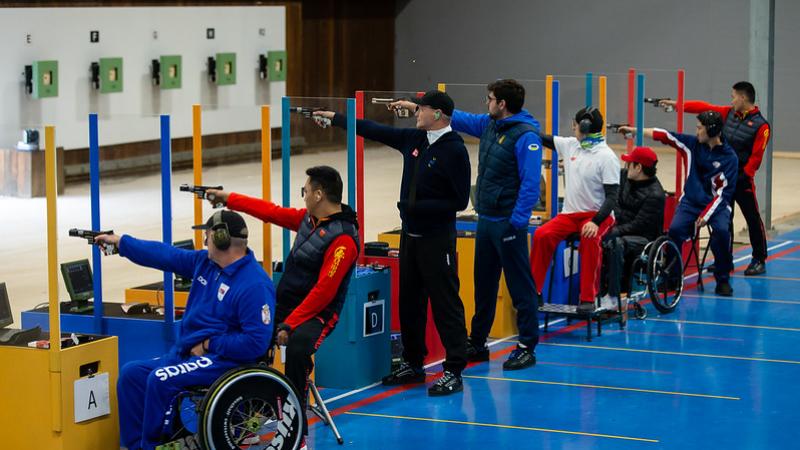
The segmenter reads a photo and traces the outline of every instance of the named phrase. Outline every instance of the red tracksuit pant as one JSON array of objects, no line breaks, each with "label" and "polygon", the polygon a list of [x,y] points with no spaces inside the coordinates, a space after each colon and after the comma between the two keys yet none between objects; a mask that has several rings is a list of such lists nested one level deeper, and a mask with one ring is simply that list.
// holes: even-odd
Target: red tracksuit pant
[{"label": "red tracksuit pant", "polygon": [[[537,288],[540,292],[544,285],[547,271],[557,245],[571,234],[580,232],[583,226],[595,216],[597,212],[578,212],[580,213],[559,214],[535,231],[531,253],[532,274]],[[601,270],[602,258],[601,244],[603,236],[614,224],[614,216],[609,216],[600,224],[597,235],[592,238],[581,237],[579,245],[580,263],[580,293],[579,298],[581,302],[593,302],[597,295]]]}]

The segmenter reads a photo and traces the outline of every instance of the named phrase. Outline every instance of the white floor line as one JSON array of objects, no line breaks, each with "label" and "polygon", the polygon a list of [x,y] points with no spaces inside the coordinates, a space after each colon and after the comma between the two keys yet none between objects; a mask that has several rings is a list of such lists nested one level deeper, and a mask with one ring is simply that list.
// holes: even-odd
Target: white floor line
[{"label": "white floor line", "polygon": [[[794,242],[793,240],[788,240],[781,243],[768,248],[767,250],[768,252],[788,245]],[[734,267],[738,263],[750,259],[751,257],[750,255],[746,255],[733,260]],[[698,273],[693,273],[683,278],[686,280],[696,277]]]},{"label": "white floor line", "polygon": [[[381,385],[381,382],[377,382],[351,391],[340,394],[329,399],[322,399],[327,404],[351,396],[377,386]],[[493,341],[487,344],[488,348],[510,340],[516,337],[517,335],[510,336]],[[442,363],[445,359],[441,359],[424,366],[425,369]],[[549,322],[550,325],[566,321],[562,318]],[[544,325],[542,324],[538,328],[543,329]]]}]

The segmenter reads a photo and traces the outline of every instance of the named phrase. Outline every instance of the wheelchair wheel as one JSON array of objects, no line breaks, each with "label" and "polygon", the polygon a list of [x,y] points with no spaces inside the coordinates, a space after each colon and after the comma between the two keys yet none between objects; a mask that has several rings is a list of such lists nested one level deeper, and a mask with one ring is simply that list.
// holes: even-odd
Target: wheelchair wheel
[{"label": "wheelchair wheel", "polygon": [[664,314],[673,311],[679,303],[683,287],[683,269],[682,257],[679,249],[667,236],[661,236],[650,246],[647,261],[647,289],[652,303],[659,312]]},{"label": "wheelchair wheel", "polygon": [[234,369],[219,378],[209,390],[200,409],[202,416],[199,422],[199,435],[204,448],[211,450],[265,449],[276,450],[297,450],[302,439],[304,415],[296,390],[284,376],[272,368],[256,367]]}]

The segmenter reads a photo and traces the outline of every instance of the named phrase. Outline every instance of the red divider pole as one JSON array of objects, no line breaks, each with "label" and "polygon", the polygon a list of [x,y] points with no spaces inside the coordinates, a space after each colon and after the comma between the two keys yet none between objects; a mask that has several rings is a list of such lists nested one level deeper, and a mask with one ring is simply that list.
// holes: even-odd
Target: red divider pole
[{"label": "red divider pole", "polygon": [[[363,265],[365,256],[364,254],[365,224],[364,201],[364,138],[357,135],[356,142],[356,200],[356,210],[359,227],[358,232],[360,249],[358,263]],[[364,91],[355,91],[356,107],[356,119],[364,119],[365,102],[364,95]]]},{"label": "red divider pole", "polygon": [[[633,68],[628,68],[628,114],[627,123],[631,126],[635,126],[635,96],[636,74],[636,70]],[[627,139],[627,151],[630,152],[633,148],[634,143],[633,139]]]},{"label": "red divider pole", "polygon": [[[677,95],[676,112],[677,116],[676,121],[676,130],[679,134],[683,132],[684,124],[684,92],[685,72],[683,69],[679,69],[677,73]],[[683,170],[686,163],[686,159],[678,151],[676,161],[676,198],[680,198],[683,186],[683,180],[685,175]]]}]

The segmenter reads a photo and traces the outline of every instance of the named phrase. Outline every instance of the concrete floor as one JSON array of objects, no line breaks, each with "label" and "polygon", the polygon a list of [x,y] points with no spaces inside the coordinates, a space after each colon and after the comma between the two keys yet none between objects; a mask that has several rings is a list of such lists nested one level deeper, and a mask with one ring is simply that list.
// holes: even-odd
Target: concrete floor
[{"label": "concrete floor", "polygon": [[[0,209],[11,216],[10,220],[0,221],[0,235],[6,236],[0,260],[0,281],[6,282],[17,327],[21,312],[47,300],[45,199],[0,198]],[[153,173],[134,177],[108,179],[101,183],[101,222],[104,228],[146,239],[161,239],[160,173]],[[400,226],[395,205],[398,197],[401,166],[401,158],[394,150],[384,147],[367,148],[365,159],[366,179],[365,199],[367,215],[365,233],[367,241],[374,240],[378,233]],[[90,247],[83,240],[68,237],[67,232],[70,228],[90,228],[89,184],[70,184],[58,201],[58,260],[62,262],[91,257]],[[781,159],[774,160],[773,185],[773,222],[778,222],[800,211],[800,204],[794,196],[800,191],[800,159]],[[103,290],[106,301],[122,301],[124,288],[160,280],[162,274],[151,269],[139,267],[117,256],[103,259]],[[256,196],[260,195],[260,165],[257,161],[207,169],[204,173],[205,184],[223,184],[226,189]],[[345,151],[297,155],[292,158],[291,201],[293,206],[301,206],[300,187],[305,179],[304,168],[320,164],[332,165],[341,171],[345,182],[345,198],[347,188]],[[173,173],[173,235],[175,240],[191,238],[193,197],[177,190],[181,183],[191,183],[192,175],[190,169]],[[660,153],[659,175],[666,190],[674,189],[674,152],[664,148]],[[281,199],[280,160],[274,160],[272,174],[273,199]],[[261,249],[262,238],[258,219],[247,218],[252,233],[251,248]],[[273,226],[273,259],[281,255],[281,230]],[[477,145],[469,144],[474,181],[477,169]],[[745,223],[738,212],[735,228],[742,231]],[[61,300],[68,299],[63,281],[59,281]],[[736,241],[747,241],[746,235],[739,233]],[[204,215],[210,214],[211,208],[205,207]]]}]

